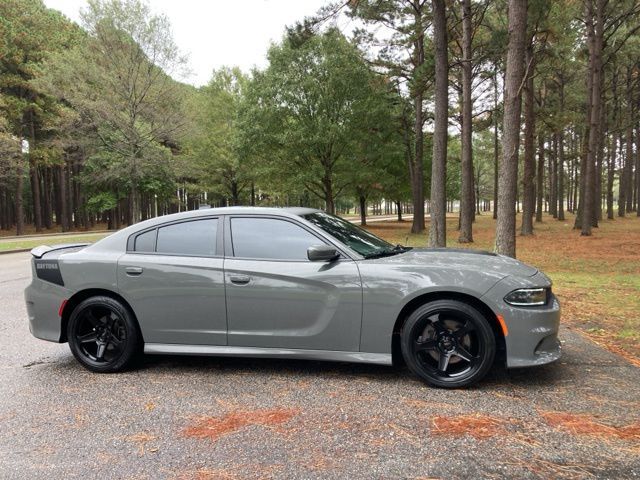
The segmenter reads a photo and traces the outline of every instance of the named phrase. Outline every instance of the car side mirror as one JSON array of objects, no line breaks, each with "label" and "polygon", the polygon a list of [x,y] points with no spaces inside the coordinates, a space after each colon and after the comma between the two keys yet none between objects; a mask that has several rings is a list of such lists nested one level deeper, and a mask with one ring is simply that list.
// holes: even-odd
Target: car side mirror
[{"label": "car side mirror", "polygon": [[316,245],[310,246],[307,250],[307,256],[310,261],[332,261],[338,258],[340,255],[339,251],[334,247],[327,245]]}]

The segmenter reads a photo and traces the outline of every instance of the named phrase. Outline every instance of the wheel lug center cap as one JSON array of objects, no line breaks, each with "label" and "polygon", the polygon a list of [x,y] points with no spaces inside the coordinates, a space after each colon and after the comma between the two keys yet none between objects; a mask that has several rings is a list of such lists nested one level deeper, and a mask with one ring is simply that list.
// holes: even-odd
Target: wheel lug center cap
[{"label": "wheel lug center cap", "polygon": [[455,339],[449,335],[441,335],[438,341],[438,345],[442,351],[447,352],[453,351],[455,348]]}]

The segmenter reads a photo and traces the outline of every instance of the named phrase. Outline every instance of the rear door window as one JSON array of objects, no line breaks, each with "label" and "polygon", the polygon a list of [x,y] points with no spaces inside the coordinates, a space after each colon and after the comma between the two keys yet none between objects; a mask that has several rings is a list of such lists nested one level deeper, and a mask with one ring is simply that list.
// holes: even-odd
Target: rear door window
[{"label": "rear door window", "polygon": [[201,220],[187,221],[158,228],[156,248],[156,252],[161,254],[172,255],[214,256],[216,252],[216,242],[218,223],[218,219],[205,219]]}]

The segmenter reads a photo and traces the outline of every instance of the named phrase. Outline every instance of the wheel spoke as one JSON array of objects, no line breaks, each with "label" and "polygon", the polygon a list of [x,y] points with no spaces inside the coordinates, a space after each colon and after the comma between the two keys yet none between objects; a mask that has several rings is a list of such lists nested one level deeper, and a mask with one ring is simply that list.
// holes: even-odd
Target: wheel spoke
[{"label": "wheel spoke", "polygon": [[453,334],[456,338],[457,340],[461,340],[463,337],[472,332],[475,331],[475,326],[469,321],[467,321],[463,326],[453,332]]},{"label": "wheel spoke", "polygon": [[77,337],[77,338],[80,343],[89,343],[96,342],[97,340],[97,333],[93,331],[83,335]]},{"label": "wheel spoke", "polygon": [[110,338],[108,343],[109,343],[117,347],[118,347],[122,344],[122,340],[121,340],[113,333],[111,333]]},{"label": "wheel spoke", "polygon": [[441,318],[439,313],[433,315],[428,319],[432,319],[432,323],[431,323],[434,329],[439,333],[446,332],[448,331]]},{"label": "wheel spoke", "polygon": [[102,360],[106,349],[107,344],[100,342],[102,343],[98,343],[98,346],[96,355],[96,359],[98,360]]},{"label": "wheel spoke", "polygon": [[445,373],[448,367],[451,354],[449,353],[442,353],[439,358],[438,366],[438,370],[441,372]]},{"label": "wheel spoke", "polygon": [[459,347],[458,345],[453,353],[453,354],[466,361],[470,363],[477,358],[477,357],[470,354],[464,347],[459,345]]},{"label": "wheel spoke", "polygon": [[434,350],[437,348],[437,342],[433,339],[424,339],[420,336],[416,341],[414,345],[415,353],[423,351]]}]

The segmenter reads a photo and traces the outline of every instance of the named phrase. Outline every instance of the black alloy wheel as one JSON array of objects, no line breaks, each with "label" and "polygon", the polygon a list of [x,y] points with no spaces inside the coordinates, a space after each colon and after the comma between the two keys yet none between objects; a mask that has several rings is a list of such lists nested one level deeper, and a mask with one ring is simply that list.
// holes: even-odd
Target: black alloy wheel
[{"label": "black alloy wheel", "polygon": [[409,369],[431,385],[448,388],[456,388],[470,385],[483,378],[492,365],[495,356],[496,342],[492,329],[485,318],[478,310],[467,304],[456,300],[439,300],[422,305],[410,315],[403,327],[401,334],[402,353]]},{"label": "black alloy wheel", "polygon": [[102,373],[108,373],[122,370],[130,364],[139,349],[139,336],[135,320],[127,308],[113,298],[102,296],[88,298],[80,303],[72,313],[68,325],[67,336],[72,353],[81,364],[91,371]]}]

